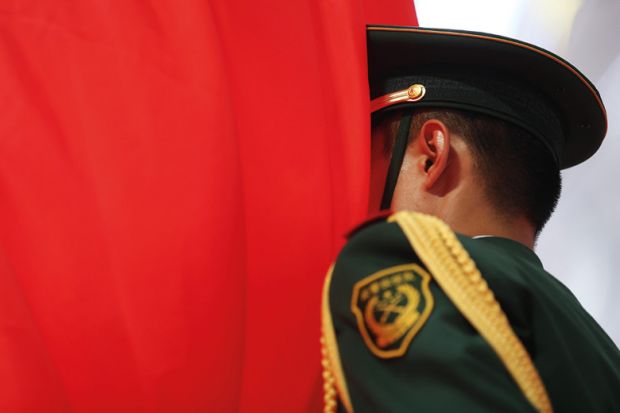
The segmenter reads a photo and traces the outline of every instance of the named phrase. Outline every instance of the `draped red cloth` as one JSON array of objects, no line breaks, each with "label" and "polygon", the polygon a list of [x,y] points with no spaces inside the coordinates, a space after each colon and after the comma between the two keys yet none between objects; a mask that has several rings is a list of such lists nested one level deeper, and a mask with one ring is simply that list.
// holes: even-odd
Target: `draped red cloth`
[{"label": "draped red cloth", "polygon": [[409,0],[317,0],[253,2],[238,0],[139,1],[102,2],[28,0],[0,2],[0,348],[0,412],[314,412],[320,408],[319,318],[321,285],[326,269],[342,241],[342,234],[365,214],[368,161],[368,98],[365,56],[365,23],[416,25],[414,8]]}]

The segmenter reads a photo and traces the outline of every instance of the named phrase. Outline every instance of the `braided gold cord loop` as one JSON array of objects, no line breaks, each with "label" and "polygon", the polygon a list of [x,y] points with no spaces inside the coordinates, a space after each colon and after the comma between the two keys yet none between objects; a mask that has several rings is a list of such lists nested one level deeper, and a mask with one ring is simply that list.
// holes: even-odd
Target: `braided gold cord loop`
[{"label": "braided gold cord loop", "polygon": [[389,221],[398,223],[418,256],[427,267],[438,284],[463,315],[485,339],[496,353],[526,398],[539,412],[551,413],[553,410],[544,385],[529,355],[521,342],[512,329],[506,316],[475,264],[449,227],[438,218],[411,212],[400,212],[393,215]]},{"label": "braided gold cord loop", "polygon": [[329,288],[333,271],[333,265],[328,272],[323,289],[322,315],[321,338],[321,349],[323,376],[324,402],[324,413],[336,413],[339,400],[347,413],[353,413],[353,412],[343,371],[341,365],[337,341],[335,335],[329,302]]},{"label": "braided gold cord loop", "polygon": [[337,406],[337,392],[334,384],[335,380],[332,372],[328,354],[325,344],[324,334],[322,334],[321,341],[322,364],[323,372],[322,376],[323,380],[324,408],[323,413],[335,413]]}]

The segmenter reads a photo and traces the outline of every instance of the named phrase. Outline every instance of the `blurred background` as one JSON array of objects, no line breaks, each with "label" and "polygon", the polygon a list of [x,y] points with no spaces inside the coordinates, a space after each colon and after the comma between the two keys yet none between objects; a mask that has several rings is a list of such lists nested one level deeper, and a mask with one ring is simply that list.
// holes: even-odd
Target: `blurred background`
[{"label": "blurred background", "polygon": [[567,285],[593,317],[601,324],[616,344],[620,344],[620,304],[616,299],[616,293],[620,288],[618,273],[620,266],[620,192],[617,187],[620,176],[620,163],[617,158],[620,153],[620,28],[620,0],[472,0],[465,2],[458,0],[414,0],[420,26],[460,29],[488,32],[516,38],[532,43],[558,54],[573,64],[595,84],[602,96],[608,112],[609,126],[607,137],[596,155],[584,164],[563,171],[563,193],[557,210],[540,237],[536,249],[547,270]]}]

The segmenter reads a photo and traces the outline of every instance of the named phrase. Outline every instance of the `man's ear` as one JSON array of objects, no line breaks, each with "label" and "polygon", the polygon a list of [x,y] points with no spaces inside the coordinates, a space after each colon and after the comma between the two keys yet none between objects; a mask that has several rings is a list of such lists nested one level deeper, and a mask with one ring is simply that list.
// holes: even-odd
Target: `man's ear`
[{"label": "man's ear", "polygon": [[424,189],[430,189],[438,180],[446,168],[450,151],[450,131],[442,122],[436,119],[430,119],[424,123],[421,127],[416,140],[416,144],[421,155],[420,168],[422,173],[425,177],[424,184]]}]

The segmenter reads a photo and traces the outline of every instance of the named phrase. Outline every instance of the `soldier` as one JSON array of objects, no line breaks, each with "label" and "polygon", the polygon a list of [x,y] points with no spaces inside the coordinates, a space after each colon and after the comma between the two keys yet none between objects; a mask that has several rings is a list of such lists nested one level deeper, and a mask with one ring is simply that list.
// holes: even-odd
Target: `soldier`
[{"label": "soldier", "polygon": [[556,206],[561,187],[560,170],[582,163],[598,149],[606,132],[606,112],[596,88],[575,68],[555,54],[517,40],[482,33],[402,27],[372,26],[367,29],[373,129],[370,208],[387,212],[355,229],[327,277],[323,302],[323,344],[326,411],[367,412],[552,412],[620,412],[620,354],[616,346],[564,286],[545,270],[532,249],[536,238]]}]

